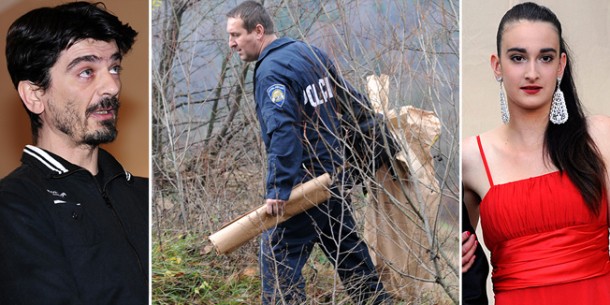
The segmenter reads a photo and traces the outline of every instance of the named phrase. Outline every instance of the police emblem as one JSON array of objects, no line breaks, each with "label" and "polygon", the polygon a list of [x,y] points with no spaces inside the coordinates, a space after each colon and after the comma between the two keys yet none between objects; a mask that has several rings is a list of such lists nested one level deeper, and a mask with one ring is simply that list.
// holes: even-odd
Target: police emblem
[{"label": "police emblem", "polygon": [[270,86],[267,90],[268,95],[272,103],[279,107],[282,107],[284,103],[285,99],[285,93],[286,89],[284,85],[279,84],[275,84]]}]

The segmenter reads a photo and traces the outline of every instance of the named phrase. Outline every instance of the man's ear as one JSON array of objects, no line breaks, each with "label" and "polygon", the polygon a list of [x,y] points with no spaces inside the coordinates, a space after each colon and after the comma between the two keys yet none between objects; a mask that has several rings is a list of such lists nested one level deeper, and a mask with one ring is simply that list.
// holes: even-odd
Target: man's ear
[{"label": "man's ear", "polygon": [[43,93],[42,89],[38,86],[29,81],[20,81],[18,84],[18,92],[26,108],[33,113],[37,114],[41,114],[44,110],[44,105],[42,101],[42,97]]},{"label": "man's ear", "polygon": [[257,24],[254,29],[255,32],[258,39],[262,39],[265,34],[265,29],[262,24]]}]

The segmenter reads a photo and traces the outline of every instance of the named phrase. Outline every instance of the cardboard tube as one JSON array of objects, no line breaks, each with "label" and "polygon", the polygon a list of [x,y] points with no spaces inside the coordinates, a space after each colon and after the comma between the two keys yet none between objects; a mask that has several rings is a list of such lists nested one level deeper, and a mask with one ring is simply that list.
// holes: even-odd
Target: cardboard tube
[{"label": "cardboard tube", "polygon": [[326,201],[330,198],[330,192],[331,178],[329,174],[324,174],[305,183],[297,185],[292,191],[288,200],[285,205],[285,211],[283,216],[273,216],[266,213],[266,206],[264,205],[243,215],[226,225],[217,232],[208,237],[218,254],[227,254],[231,252],[268,229],[269,229],[304,211],[314,207]]}]

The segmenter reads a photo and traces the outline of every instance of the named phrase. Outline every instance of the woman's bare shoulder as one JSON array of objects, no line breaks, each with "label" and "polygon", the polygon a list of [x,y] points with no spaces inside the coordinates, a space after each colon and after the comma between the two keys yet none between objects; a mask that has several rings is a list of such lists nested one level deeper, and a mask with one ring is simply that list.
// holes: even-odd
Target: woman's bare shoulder
[{"label": "woman's bare shoulder", "polygon": [[470,136],[463,139],[461,144],[462,158],[467,157],[475,150],[479,148],[476,147],[478,146],[476,138],[478,136]]},{"label": "woman's bare shoulder", "polygon": [[590,127],[595,128],[600,130],[598,131],[604,131],[608,132],[610,128],[610,116],[604,115],[592,115],[587,117],[587,123],[588,123]]},{"label": "woman's bare shoulder", "polygon": [[497,128],[485,132],[475,136],[470,136],[463,139],[461,148],[462,152],[461,158],[462,160],[462,183],[465,191],[470,191],[477,194],[476,195],[480,198],[487,190],[489,183],[487,179],[485,167],[482,156],[477,137],[479,137],[483,150],[490,149],[498,136],[499,128]]},{"label": "woman's bare shoulder", "polygon": [[610,142],[610,116],[602,115],[594,115],[587,117],[588,130],[590,134],[598,145],[604,143],[598,143],[598,141],[606,142]]},{"label": "woman's bare shoulder", "polygon": [[471,136],[464,138],[461,144],[462,176],[462,182],[465,189],[477,189],[481,173],[485,173],[485,172],[477,138],[480,137],[482,142],[484,142],[486,138],[486,133],[475,136]]},{"label": "woman's bare shoulder", "polygon": [[491,130],[480,134],[476,136],[471,136],[464,138],[461,144],[463,166],[467,166],[474,165],[480,163],[481,155],[478,142],[477,137],[480,137],[481,145],[486,146],[486,143],[489,144],[495,136],[495,130]]},{"label": "woman's bare shoulder", "polygon": [[598,148],[606,157],[606,158],[610,157],[610,116],[602,115],[593,115],[587,117],[588,131],[595,143]]}]

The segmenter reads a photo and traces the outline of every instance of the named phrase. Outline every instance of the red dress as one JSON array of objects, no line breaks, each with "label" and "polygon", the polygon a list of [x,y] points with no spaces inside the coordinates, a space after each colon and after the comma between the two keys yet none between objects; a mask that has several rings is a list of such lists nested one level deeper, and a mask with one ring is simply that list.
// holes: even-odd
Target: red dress
[{"label": "red dress", "polygon": [[579,191],[567,176],[557,171],[536,177],[495,185],[483,151],[479,137],[476,137],[491,187],[481,202],[480,209],[481,224],[485,242],[491,253],[490,259],[493,269],[492,276],[496,305],[517,304],[553,305],[570,304],[610,304],[610,265],[608,240],[607,201],[604,193],[603,203],[597,216],[588,209]]}]

